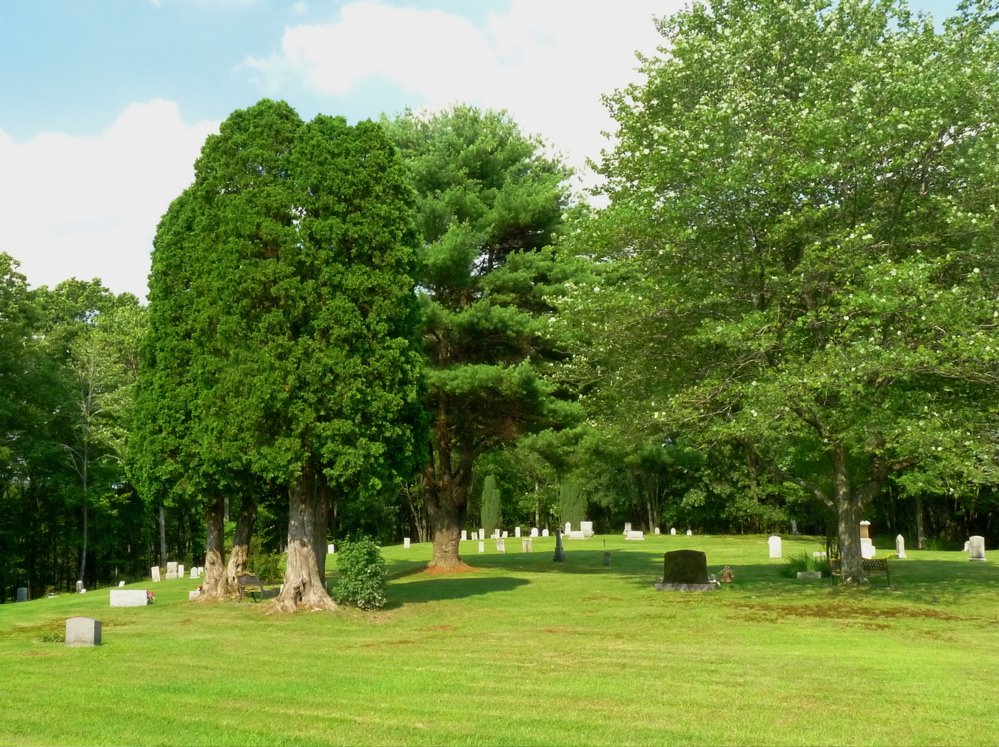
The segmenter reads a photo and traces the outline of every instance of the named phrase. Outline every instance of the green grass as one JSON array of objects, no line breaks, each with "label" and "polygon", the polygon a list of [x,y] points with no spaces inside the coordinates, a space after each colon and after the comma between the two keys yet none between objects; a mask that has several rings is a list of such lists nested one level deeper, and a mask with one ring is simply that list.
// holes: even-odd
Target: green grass
[{"label": "green grass", "polygon": [[[343,608],[333,613],[269,614],[268,603],[188,603],[189,579],[131,585],[156,591],[154,606],[110,609],[107,589],[0,606],[1,744],[249,745],[294,744],[615,744],[886,745],[993,744],[999,731],[994,682],[999,681],[999,573],[994,561],[972,565],[963,553],[908,551],[909,559],[892,561],[892,589],[880,577],[861,590],[780,577],[781,560],[768,561],[766,537],[682,537],[626,542],[617,536],[566,542],[568,563],[552,563],[553,539],[534,539],[535,553],[521,554],[519,540],[507,539],[508,554],[478,554],[475,542],[463,546],[474,572],[437,575],[423,573],[430,545],[384,548],[391,577],[388,608],[371,614]],[[655,592],[665,550],[683,548],[706,550],[711,573],[731,565],[736,582],[715,593]],[[69,649],[59,641],[68,616],[91,616],[103,622],[102,647]],[[784,556],[820,549],[815,538],[784,538]],[[609,568],[601,564],[605,542],[613,557]]]}]

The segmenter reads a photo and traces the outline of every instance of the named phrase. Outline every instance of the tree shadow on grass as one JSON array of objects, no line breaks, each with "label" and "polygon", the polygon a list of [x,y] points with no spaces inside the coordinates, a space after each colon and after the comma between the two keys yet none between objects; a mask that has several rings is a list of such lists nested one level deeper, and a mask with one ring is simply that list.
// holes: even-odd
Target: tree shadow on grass
[{"label": "tree shadow on grass", "polygon": [[386,608],[393,608],[408,604],[431,602],[465,598],[473,596],[512,591],[529,583],[527,580],[509,577],[483,576],[452,577],[430,576],[426,578],[399,584],[394,584],[389,587],[389,603]]}]

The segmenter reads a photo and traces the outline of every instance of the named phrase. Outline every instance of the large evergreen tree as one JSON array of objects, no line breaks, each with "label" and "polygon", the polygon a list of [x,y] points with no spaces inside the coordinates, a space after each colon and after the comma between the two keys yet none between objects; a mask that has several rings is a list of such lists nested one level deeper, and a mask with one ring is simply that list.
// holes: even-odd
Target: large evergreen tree
[{"label": "large evergreen tree", "polygon": [[473,483],[473,465],[480,454],[551,421],[555,402],[552,391],[539,374],[538,365],[550,349],[546,288],[558,279],[561,269],[545,249],[553,240],[567,210],[566,168],[545,155],[539,141],[525,136],[505,114],[460,107],[426,118],[411,113],[386,124],[406,161],[418,194],[419,229],[424,244],[419,283],[426,316],[424,338],[428,359],[426,404],[431,417],[430,461],[423,474],[423,491],[433,531],[432,566],[447,568],[460,564],[458,545]]},{"label": "large evergreen tree", "polygon": [[[332,607],[324,577],[328,507],[333,498],[353,500],[386,490],[417,466],[422,422],[418,385],[421,363],[415,346],[417,313],[412,285],[415,237],[410,209],[411,193],[395,151],[378,126],[367,121],[351,128],[341,119],[321,116],[304,125],[287,103],[267,101],[231,114],[217,135],[209,138],[197,163],[195,184],[173,204],[158,232],[150,294],[152,329],[149,350],[147,425],[164,458],[145,460],[157,486],[185,480],[192,494],[204,497],[209,525],[209,553],[217,552],[221,576],[221,499],[251,478],[286,487],[289,507],[288,558],[284,589],[277,603],[284,609]],[[165,396],[162,407],[155,404],[157,390]]]},{"label": "large evergreen tree", "polygon": [[938,31],[930,19],[911,15],[900,2],[719,0],[695,5],[660,24],[670,53],[644,61],[645,81],[608,99],[619,126],[617,147],[603,161],[611,202],[599,234],[635,278],[621,289],[579,298],[576,310],[597,341],[590,355],[612,366],[615,387],[646,407],[658,428],[691,438],[705,447],[737,444],[777,479],[794,483],[831,509],[836,518],[845,579],[863,581],[858,526],[865,508],[890,479],[915,490],[955,490],[995,480],[999,353],[997,330],[999,162],[999,43],[994,2],[968,3]]}]

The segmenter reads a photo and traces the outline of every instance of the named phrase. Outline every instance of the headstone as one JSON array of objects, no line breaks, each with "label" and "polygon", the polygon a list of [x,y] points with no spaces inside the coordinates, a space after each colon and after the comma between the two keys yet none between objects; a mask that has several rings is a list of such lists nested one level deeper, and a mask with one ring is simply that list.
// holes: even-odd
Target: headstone
[{"label": "headstone", "polygon": [[692,591],[704,591],[719,588],[716,584],[710,583],[707,572],[706,556],[703,552],[695,550],[679,550],[664,553],[664,571],[662,583],[655,585],[658,590]]},{"label": "headstone", "polygon": [[82,617],[74,617],[66,619],[65,640],[65,646],[72,647],[95,646],[101,644],[101,622],[92,618]]},{"label": "headstone", "polygon": [[624,525],[624,530],[623,532],[625,535],[632,530],[632,526],[631,522],[626,522]]},{"label": "headstone", "polygon": [[641,540],[645,539],[643,531],[639,530],[629,530],[625,535],[625,539],[634,541]]},{"label": "headstone", "polygon": [[970,537],[968,543],[968,552],[970,561],[982,562],[986,560],[985,549],[985,541],[984,536],[976,535]]},{"label": "headstone", "polygon": [[411,545],[411,538],[407,537],[403,538],[403,543],[404,549],[410,549]]},{"label": "headstone", "polygon": [[580,523],[580,530],[585,537],[589,537],[594,535],[593,526],[593,521],[584,521]]},{"label": "headstone", "polygon": [[687,529],[686,531],[686,535],[688,536],[692,536],[692,534],[693,534],[691,529]]},{"label": "headstone", "polygon": [[563,535],[569,539],[578,540],[586,539],[586,535],[580,530],[575,530],[568,532]]},{"label": "headstone", "polygon": [[185,568],[184,564],[178,564],[177,569],[177,578],[183,579],[185,575]]},{"label": "headstone", "polygon": [[516,526],[514,531],[515,533],[515,538],[521,538],[521,528],[520,526]]},{"label": "headstone", "polygon": [[82,593],[84,592],[83,581],[81,580],[77,580],[76,585],[76,592],[78,593]]},{"label": "headstone", "polygon": [[566,522],[564,529],[564,534],[568,534],[572,531],[571,528],[571,522]]},{"label": "headstone", "polygon": [[478,531],[478,539],[480,540],[484,540],[485,538],[485,530],[481,527]]},{"label": "headstone", "polygon": [[167,571],[166,576],[167,580],[176,579],[177,577],[177,570],[178,566],[177,562],[172,561],[167,563]]},{"label": "headstone", "polygon": [[905,543],[904,538],[900,533],[896,538],[896,554],[897,558],[904,559],[906,558],[905,549]]},{"label": "headstone", "polygon": [[118,586],[119,588],[123,588],[125,586],[125,582],[124,580],[120,580]]},{"label": "headstone", "polygon": [[500,534],[500,530],[495,528],[493,532],[489,539],[499,539],[501,535]]},{"label": "headstone", "polygon": [[333,543],[329,543],[328,546],[327,552],[330,556],[331,555],[335,554],[335,544]]},{"label": "headstone", "polygon": [[189,590],[189,601],[195,599],[201,595],[201,590],[199,589]]},{"label": "headstone", "polygon": [[468,533],[467,529],[463,529],[461,532],[461,541],[467,541],[468,537]]},{"label": "headstone", "polygon": [[966,540],[963,546],[963,552],[968,552],[969,548],[969,544],[970,544],[968,540]]},{"label": "headstone", "polygon": [[522,551],[526,553],[533,553],[533,539],[530,537],[522,538]]},{"label": "headstone", "polygon": [[546,538],[550,536],[550,531],[546,528],[544,528],[541,532],[541,537]]},{"label": "headstone", "polygon": [[28,601],[28,587],[18,587],[16,591],[16,602],[24,602]]},{"label": "headstone", "polygon": [[500,535],[501,538],[504,539],[508,538],[508,531],[502,531]]},{"label": "headstone", "polygon": [[768,538],[769,556],[770,559],[778,559],[782,558],[782,541],[779,536],[773,535]]},{"label": "headstone", "polygon": [[675,527],[671,527],[670,530],[670,534],[671,536],[675,536],[676,535],[676,531]]},{"label": "headstone", "polygon": [[796,519],[791,518],[790,522],[792,535],[798,535],[799,533],[797,526]]},{"label": "headstone", "polygon": [[479,540],[478,543],[478,552],[480,553],[484,553],[485,551],[485,543],[483,540]]},{"label": "headstone", "polygon": [[161,578],[160,572],[160,568],[157,566],[153,566],[155,567],[151,567],[151,577],[153,582],[160,582]]},{"label": "headstone", "polygon": [[871,522],[863,519],[860,523],[860,539],[870,539],[869,529]]},{"label": "headstone", "polygon": [[147,590],[137,589],[112,589],[110,592],[110,607],[127,607],[146,606],[148,602]]},{"label": "headstone", "polygon": [[661,531],[659,527],[658,526],[654,528],[654,535],[658,536],[659,535],[661,534]]},{"label": "headstone", "polygon": [[876,553],[876,549],[873,545],[870,534],[869,528],[872,522],[865,520],[860,522],[860,532],[861,554],[863,559],[870,559],[875,557]]},{"label": "headstone", "polygon": [[535,538],[540,536],[540,533],[538,528],[536,527],[532,527],[530,531],[530,537]]},{"label": "headstone", "polygon": [[553,560],[555,562],[565,562],[565,554],[561,534],[557,528],[555,534],[556,545]]},{"label": "headstone", "polygon": [[496,551],[499,553],[505,553],[505,538],[500,538],[496,540]]}]

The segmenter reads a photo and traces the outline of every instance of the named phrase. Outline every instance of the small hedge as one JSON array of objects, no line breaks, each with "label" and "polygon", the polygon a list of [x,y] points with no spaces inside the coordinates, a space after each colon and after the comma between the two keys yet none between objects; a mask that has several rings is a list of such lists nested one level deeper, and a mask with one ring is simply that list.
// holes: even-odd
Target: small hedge
[{"label": "small hedge", "polygon": [[353,540],[346,540],[339,547],[336,555],[339,577],[332,591],[332,596],[337,602],[352,605],[364,610],[380,609],[387,603],[386,593],[387,579],[386,567],[378,546],[369,538],[363,537]]}]

